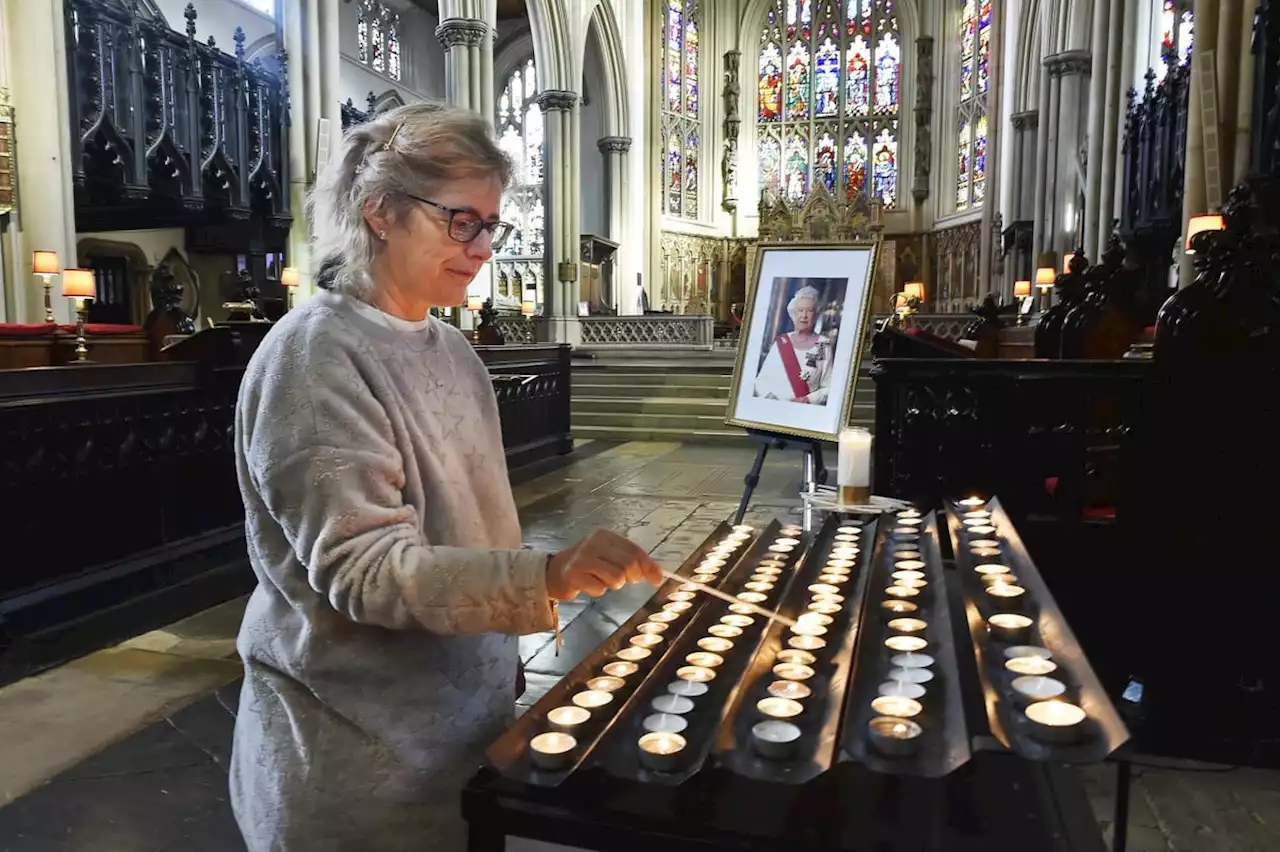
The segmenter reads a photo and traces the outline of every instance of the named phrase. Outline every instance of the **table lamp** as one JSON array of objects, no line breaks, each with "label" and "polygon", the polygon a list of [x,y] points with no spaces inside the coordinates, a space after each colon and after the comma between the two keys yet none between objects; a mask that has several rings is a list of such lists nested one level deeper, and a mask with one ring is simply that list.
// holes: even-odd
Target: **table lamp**
[{"label": "table lamp", "polygon": [[281,270],[280,277],[280,284],[286,288],[286,309],[292,309],[293,305],[293,294],[299,283],[299,273],[297,268],[293,267],[285,267]]},{"label": "table lamp", "polygon": [[1013,293],[1017,304],[1017,325],[1023,325],[1025,321],[1024,309],[1027,301],[1031,295],[1031,280],[1015,281]]},{"label": "table lamp", "polygon": [[96,291],[94,274],[91,269],[65,269],[62,274],[62,292],[64,297],[74,299],[77,317],[77,344],[76,349],[77,363],[87,363],[88,348],[85,334],[86,300],[95,298]]},{"label": "table lamp", "polygon": [[521,312],[524,317],[533,317],[536,310],[535,302],[526,300],[521,303]]},{"label": "table lamp", "polygon": [[1036,287],[1040,290],[1041,300],[1041,312],[1045,309],[1047,301],[1056,281],[1057,273],[1056,252],[1048,251],[1040,254],[1038,258],[1035,280]]},{"label": "table lamp", "polygon": [[44,322],[49,323],[56,322],[51,305],[51,279],[61,272],[57,251],[51,251],[35,250],[32,255],[32,272],[43,279],[45,317]]},{"label": "table lamp", "polygon": [[1187,232],[1184,248],[1186,254],[1196,254],[1195,250],[1192,246],[1192,237],[1201,232],[1215,230],[1224,230],[1225,226],[1223,217],[1218,214],[1205,214],[1191,217],[1188,223]]}]

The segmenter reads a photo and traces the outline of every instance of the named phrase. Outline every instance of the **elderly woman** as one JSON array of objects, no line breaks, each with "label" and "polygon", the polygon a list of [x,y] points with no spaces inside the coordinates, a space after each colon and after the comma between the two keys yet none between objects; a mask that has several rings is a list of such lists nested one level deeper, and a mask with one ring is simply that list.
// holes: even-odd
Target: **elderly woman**
[{"label": "elderly woman", "polygon": [[754,396],[807,404],[824,405],[827,400],[831,380],[832,348],[826,337],[816,332],[817,312],[820,294],[814,287],[806,285],[800,288],[788,304],[787,311],[795,329],[791,332],[779,334],[768,352],[754,383]]},{"label": "elderly woman", "polygon": [[602,530],[557,555],[524,549],[505,464],[497,409],[488,372],[461,333],[429,316],[430,307],[461,304],[468,285],[511,228],[496,217],[512,168],[479,115],[431,104],[401,107],[350,131],[312,194],[312,221],[326,289],[285,316],[267,336],[246,370],[237,407],[235,445],[250,558],[259,583],[249,602],[237,645],[246,665],[230,773],[233,809],[250,851],[316,852],[463,849],[465,838],[458,794],[491,740],[511,721],[517,676],[516,636],[556,628],[556,601],[661,576],[642,548]]}]

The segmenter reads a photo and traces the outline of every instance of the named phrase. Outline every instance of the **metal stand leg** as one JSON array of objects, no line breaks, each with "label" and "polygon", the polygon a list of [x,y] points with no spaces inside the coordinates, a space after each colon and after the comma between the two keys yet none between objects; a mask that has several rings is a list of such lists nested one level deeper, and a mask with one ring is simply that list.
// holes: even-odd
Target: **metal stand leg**
[{"label": "metal stand leg", "polygon": [[763,442],[758,446],[756,455],[751,470],[744,479],[745,487],[734,521],[735,525],[742,523],[754,490],[759,484],[762,467],[769,448],[769,443]]},{"label": "metal stand leg", "polygon": [[1130,788],[1131,778],[1131,764],[1126,760],[1119,760],[1117,766],[1117,786],[1115,798],[1113,852],[1125,852],[1127,845],[1127,826],[1129,811]]}]

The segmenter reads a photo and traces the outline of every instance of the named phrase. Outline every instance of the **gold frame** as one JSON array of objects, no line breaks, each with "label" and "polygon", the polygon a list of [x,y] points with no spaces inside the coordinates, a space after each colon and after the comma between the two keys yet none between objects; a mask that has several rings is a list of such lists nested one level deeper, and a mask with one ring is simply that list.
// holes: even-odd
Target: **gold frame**
[{"label": "gold frame", "polygon": [[[757,246],[746,299],[746,304],[730,393],[730,410],[724,421],[727,425],[793,437],[836,442],[839,430],[848,423],[859,372],[862,353],[866,346],[866,333],[871,315],[872,294],[882,243],[878,237],[842,243],[793,242]],[[755,312],[755,304],[765,253],[779,251],[816,251],[847,251],[870,250],[871,258],[864,288],[862,311],[858,326],[858,340],[854,348],[852,369],[843,395],[835,434],[767,424],[735,417],[732,412],[737,408],[743,369]]]},{"label": "gold frame", "polygon": [[8,88],[0,87],[0,216],[6,215],[12,212],[17,202],[16,169],[15,165],[16,159],[13,109]]}]

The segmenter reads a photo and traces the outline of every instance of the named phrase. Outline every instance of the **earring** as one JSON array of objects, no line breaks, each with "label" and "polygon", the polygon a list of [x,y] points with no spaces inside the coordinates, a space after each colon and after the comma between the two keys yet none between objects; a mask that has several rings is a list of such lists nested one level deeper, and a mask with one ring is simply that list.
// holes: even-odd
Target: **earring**
[{"label": "earring", "polygon": [[380,240],[386,241],[387,237],[387,232],[384,230],[380,230],[378,235]]}]

